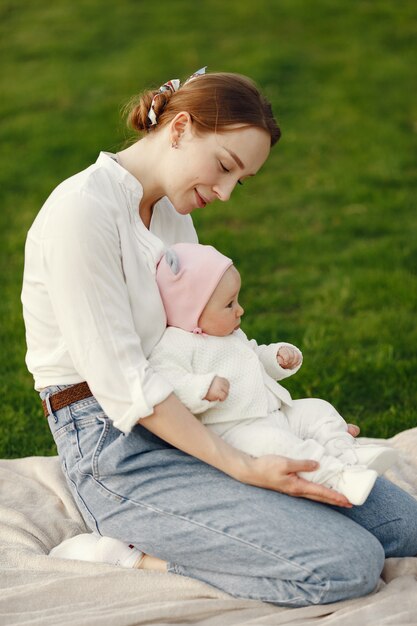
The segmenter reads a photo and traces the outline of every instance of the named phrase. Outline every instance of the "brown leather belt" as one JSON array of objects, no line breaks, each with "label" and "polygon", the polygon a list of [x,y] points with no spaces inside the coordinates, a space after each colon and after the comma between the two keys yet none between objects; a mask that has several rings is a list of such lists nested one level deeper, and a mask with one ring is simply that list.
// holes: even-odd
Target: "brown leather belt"
[{"label": "brown leather belt", "polygon": [[[92,396],[93,395],[86,381],[81,383],[75,384],[67,388],[53,394],[49,398],[49,403],[52,411],[55,412],[75,402]],[[46,401],[42,399],[42,404],[45,416],[45,417],[49,417],[49,410]]]}]

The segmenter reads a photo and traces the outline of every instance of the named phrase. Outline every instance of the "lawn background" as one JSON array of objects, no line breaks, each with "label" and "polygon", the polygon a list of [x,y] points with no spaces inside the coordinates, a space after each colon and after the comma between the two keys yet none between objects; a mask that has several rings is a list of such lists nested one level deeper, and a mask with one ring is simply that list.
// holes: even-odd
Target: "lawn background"
[{"label": "lawn background", "polygon": [[416,89],[415,77],[417,20],[414,1],[353,0],[231,0],[173,1],[95,0],[0,0],[1,97],[0,184],[1,192],[0,262],[1,300],[0,351],[1,383],[0,457],[56,454],[24,361],[25,347],[20,298],[24,237],[40,206],[57,183],[93,162],[100,150],[116,151],[129,138],[119,114],[122,106],[137,90],[177,77],[184,78],[200,67],[248,74],[258,82],[271,101],[284,135],[259,175],[235,190],[231,201],[194,214],[202,243],[213,243],[234,259],[243,276],[242,301],[246,311],[243,328],[260,341],[285,340],[298,344],[304,352],[304,368],[287,384],[294,397],[317,396],[332,401],[347,419],[360,425],[364,435],[388,436],[417,424],[416,400],[417,342],[417,225],[415,201]]}]

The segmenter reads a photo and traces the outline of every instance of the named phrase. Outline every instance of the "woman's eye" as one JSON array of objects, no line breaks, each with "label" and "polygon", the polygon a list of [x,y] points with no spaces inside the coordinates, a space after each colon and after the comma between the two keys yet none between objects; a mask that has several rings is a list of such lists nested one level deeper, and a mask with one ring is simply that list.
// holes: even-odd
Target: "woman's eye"
[{"label": "woman's eye", "polygon": [[223,170],[224,171],[228,173],[230,170],[225,167],[221,161],[220,163],[221,167]]}]

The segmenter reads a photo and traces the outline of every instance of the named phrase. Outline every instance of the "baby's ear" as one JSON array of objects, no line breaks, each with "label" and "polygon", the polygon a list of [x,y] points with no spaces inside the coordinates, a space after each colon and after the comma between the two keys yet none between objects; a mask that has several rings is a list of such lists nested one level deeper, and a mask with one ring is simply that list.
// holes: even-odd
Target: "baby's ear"
[{"label": "baby's ear", "polygon": [[177,254],[174,250],[170,249],[169,248],[165,254],[165,259],[167,264],[170,268],[173,274],[177,275],[180,269],[180,265],[179,258]]}]

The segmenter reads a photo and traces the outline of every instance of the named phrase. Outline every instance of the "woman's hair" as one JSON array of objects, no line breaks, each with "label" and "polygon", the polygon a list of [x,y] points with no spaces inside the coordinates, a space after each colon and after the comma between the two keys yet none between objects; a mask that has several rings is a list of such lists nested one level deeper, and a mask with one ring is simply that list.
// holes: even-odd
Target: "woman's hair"
[{"label": "woman's hair", "polygon": [[[160,93],[156,90],[146,91],[131,100],[127,107],[129,126],[139,132],[154,132],[167,124],[181,111],[187,111],[190,115],[197,132],[202,133],[227,131],[229,126],[237,124],[262,128],[269,133],[272,147],[279,139],[281,132],[274,117],[270,103],[260,92],[254,82],[246,76],[232,73],[209,73],[197,77],[182,86],[176,92],[166,91]],[[153,106],[158,124],[153,125],[148,116],[152,101],[157,93]]]}]

